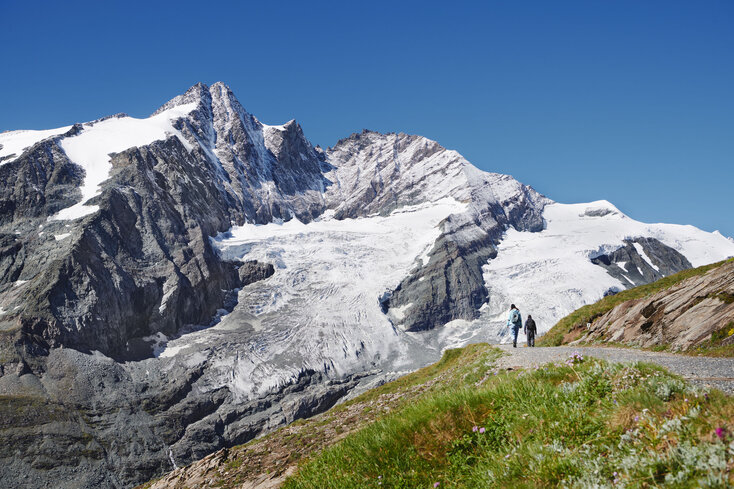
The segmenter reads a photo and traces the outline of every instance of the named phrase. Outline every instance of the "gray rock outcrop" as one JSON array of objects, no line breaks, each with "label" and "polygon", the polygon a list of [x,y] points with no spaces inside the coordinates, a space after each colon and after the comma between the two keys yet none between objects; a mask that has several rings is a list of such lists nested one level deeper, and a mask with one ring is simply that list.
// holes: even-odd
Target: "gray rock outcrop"
[{"label": "gray rock outcrop", "polygon": [[626,239],[623,246],[611,253],[599,255],[591,259],[593,263],[606,269],[610,275],[624,283],[636,286],[656,281],[664,277],[692,267],[687,258],[677,251],[654,238],[644,237],[638,237],[631,239]]},{"label": "gray rock outcrop", "polygon": [[671,287],[644,298],[623,302],[593,322],[589,330],[576,341],[611,342],[624,343],[645,348],[664,346],[676,350],[687,350],[708,344],[712,346],[734,344],[734,335],[729,333],[734,330],[734,262],[730,261],[701,275],[691,277]]}]

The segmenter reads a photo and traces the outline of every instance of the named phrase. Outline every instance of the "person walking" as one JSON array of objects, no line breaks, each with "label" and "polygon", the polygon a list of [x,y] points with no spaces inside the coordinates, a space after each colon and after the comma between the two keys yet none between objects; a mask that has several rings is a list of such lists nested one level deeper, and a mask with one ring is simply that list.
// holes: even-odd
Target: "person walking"
[{"label": "person walking", "polygon": [[527,343],[528,347],[534,347],[535,337],[537,330],[536,324],[532,317],[532,315],[528,315],[524,328],[524,332],[527,338]]},{"label": "person walking", "polygon": [[507,322],[507,324],[511,329],[513,336],[513,347],[517,347],[517,338],[519,330],[522,325],[522,320],[520,312],[514,304],[511,304],[510,310]]}]

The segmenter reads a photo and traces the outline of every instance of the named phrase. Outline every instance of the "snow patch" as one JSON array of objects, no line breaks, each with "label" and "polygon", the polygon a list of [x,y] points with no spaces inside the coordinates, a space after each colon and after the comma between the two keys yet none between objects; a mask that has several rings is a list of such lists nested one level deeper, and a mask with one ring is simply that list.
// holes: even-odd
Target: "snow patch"
[{"label": "snow patch", "polygon": [[[21,156],[24,151],[44,139],[62,134],[70,130],[74,126],[66,126],[61,128],[46,130],[23,130],[11,131],[0,134],[0,166],[14,161]],[[3,157],[7,157],[14,154],[16,156],[3,160]]]},{"label": "snow patch", "polygon": [[166,346],[156,357],[163,358],[169,358],[175,356],[182,350],[188,346],[184,344],[173,346]]},{"label": "snow patch", "polygon": [[165,349],[168,338],[162,332],[158,332],[153,335],[147,336],[142,338],[142,340],[149,343],[153,343],[152,348],[152,352],[154,357],[158,358]]},{"label": "snow patch", "polygon": [[54,235],[55,240],[58,241],[62,240],[70,236],[72,234],[70,233],[64,233],[60,234]]},{"label": "snow patch", "polygon": [[159,308],[159,314],[163,314],[167,307],[168,301],[174,292],[175,292],[176,288],[173,284],[169,285],[167,282],[164,286],[164,291]]},{"label": "snow patch", "polygon": [[158,140],[162,140],[175,135],[189,151],[193,148],[173,125],[174,121],[186,115],[196,108],[196,103],[177,106],[145,119],[138,119],[130,117],[115,117],[96,122],[84,124],[81,133],[75,136],[66,138],[61,141],[61,146],[71,161],[81,166],[85,172],[84,182],[80,188],[82,195],[81,201],[73,206],[61,210],[48,220],[70,220],[77,219],[96,212],[99,206],[85,205],[88,200],[100,194],[100,185],[108,178],[111,168],[110,155],[134,147],[144,146]]},{"label": "snow patch", "polygon": [[396,307],[390,307],[389,312],[390,316],[394,318],[398,322],[404,320],[406,311],[414,304],[410,303],[402,306]]},{"label": "snow patch", "polygon": [[649,257],[645,252],[643,246],[639,243],[635,242],[633,244],[635,248],[638,253],[648,265],[649,265],[658,272],[660,272],[659,267],[658,267],[652,263],[651,259]]}]

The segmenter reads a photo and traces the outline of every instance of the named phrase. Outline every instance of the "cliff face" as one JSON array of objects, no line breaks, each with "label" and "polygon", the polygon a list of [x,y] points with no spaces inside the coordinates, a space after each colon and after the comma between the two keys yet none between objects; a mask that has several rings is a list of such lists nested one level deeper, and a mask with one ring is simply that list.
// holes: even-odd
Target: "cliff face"
[{"label": "cliff face", "polygon": [[646,298],[622,303],[594,321],[592,325],[577,341],[619,342],[647,348],[659,346],[668,346],[676,350],[686,350],[701,346],[734,345],[734,262],[730,261],[702,275],[689,278],[669,288]]}]

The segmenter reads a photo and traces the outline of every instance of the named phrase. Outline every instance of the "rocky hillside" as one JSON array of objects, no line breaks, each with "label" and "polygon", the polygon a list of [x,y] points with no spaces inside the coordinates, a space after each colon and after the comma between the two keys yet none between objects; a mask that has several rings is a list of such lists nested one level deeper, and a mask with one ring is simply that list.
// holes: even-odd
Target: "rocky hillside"
[{"label": "rocky hillside", "polygon": [[432,363],[449,347],[505,337],[504,317],[509,301],[534,314],[542,331],[573,309],[603,296],[674,272],[734,255],[734,244],[720,235],[685,226],[639,223],[606,202],[560,205],[510,176],[480,171],[461,155],[421,136],[367,132],[355,133],[325,150],[311,144],[296,121],[269,126],[248,113],[225,84],[196,85],[141,120],[122,114],[48,131],[13,131],[0,134],[0,405],[4,418],[0,431],[0,479],[18,487],[129,487],[228,446],[238,445],[293,421],[319,413],[367,386]]},{"label": "rocky hillside", "polygon": [[730,356],[734,354],[734,259],[687,271],[647,285],[621,293],[619,297],[607,298],[597,304],[587,306],[561,321],[541,343],[547,343],[562,336],[560,343],[619,343],[637,347],[658,349],[665,348],[677,351],[696,351]]}]

